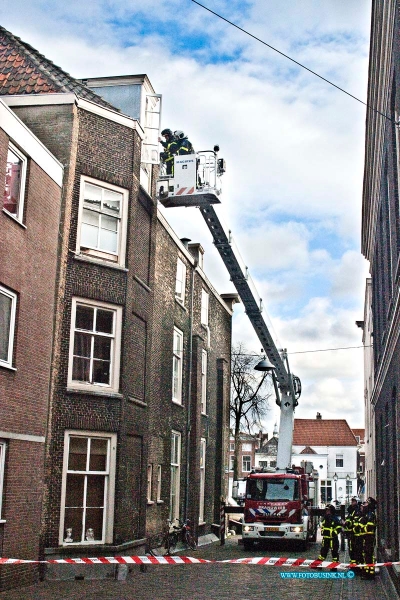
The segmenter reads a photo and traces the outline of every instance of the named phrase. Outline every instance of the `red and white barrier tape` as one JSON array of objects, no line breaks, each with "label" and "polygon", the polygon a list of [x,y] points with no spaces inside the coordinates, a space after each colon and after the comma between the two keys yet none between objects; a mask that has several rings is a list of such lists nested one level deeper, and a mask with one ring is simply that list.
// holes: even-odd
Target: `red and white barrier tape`
[{"label": "red and white barrier tape", "polygon": [[400,561],[394,562],[375,563],[370,565],[361,564],[357,565],[351,565],[348,563],[343,563],[297,558],[275,557],[262,557],[244,558],[224,560],[209,560],[183,556],[158,556],[146,555],[144,556],[118,556],[108,557],[74,558],[39,560],[29,560],[0,557],[0,565],[23,564],[76,564],[80,565],[85,564],[126,564],[163,565],[167,564],[171,565],[188,564],[243,564],[284,567],[333,568],[346,569],[357,566],[357,567],[374,566],[379,567],[400,564]]}]

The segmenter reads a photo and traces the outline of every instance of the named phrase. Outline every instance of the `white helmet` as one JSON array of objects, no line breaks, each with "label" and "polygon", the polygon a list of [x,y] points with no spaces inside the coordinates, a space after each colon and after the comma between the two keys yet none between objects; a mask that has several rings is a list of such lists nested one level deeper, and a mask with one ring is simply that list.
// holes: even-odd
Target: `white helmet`
[{"label": "white helmet", "polygon": [[174,135],[177,139],[181,140],[185,138],[186,137],[183,131],[179,130],[175,130],[177,131],[174,131]]}]

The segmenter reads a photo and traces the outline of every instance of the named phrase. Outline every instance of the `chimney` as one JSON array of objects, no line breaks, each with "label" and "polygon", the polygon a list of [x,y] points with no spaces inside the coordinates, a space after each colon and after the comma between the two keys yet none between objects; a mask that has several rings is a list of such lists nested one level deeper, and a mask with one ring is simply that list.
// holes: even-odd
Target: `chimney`
[{"label": "chimney", "polygon": [[317,412],[316,418],[317,420],[321,420],[322,418],[322,417],[321,413]]},{"label": "chimney", "polygon": [[183,244],[186,249],[188,249],[189,243],[191,240],[188,238],[183,237],[183,238],[180,239],[181,243]]}]

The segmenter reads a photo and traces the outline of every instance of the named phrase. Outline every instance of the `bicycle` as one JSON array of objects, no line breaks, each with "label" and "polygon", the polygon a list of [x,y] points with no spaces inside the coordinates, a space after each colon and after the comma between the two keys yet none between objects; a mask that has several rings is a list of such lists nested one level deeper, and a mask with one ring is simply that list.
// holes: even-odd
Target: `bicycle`
[{"label": "bicycle", "polygon": [[176,525],[172,522],[167,522],[168,529],[165,535],[164,542],[164,546],[167,551],[166,555],[170,555],[175,549],[180,538],[184,542],[189,549],[193,550],[197,550],[197,543],[192,533],[191,523],[189,519],[186,519],[184,522],[178,521],[179,525]]}]

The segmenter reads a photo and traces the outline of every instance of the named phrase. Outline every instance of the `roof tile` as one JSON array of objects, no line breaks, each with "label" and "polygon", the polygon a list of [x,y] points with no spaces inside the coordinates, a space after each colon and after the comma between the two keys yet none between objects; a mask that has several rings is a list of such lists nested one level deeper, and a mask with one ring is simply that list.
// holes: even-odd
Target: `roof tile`
[{"label": "roof tile", "polygon": [[357,442],[353,433],[346,420],[306,419],[294,419],[293,445],[298,446],[357,446]]}]

